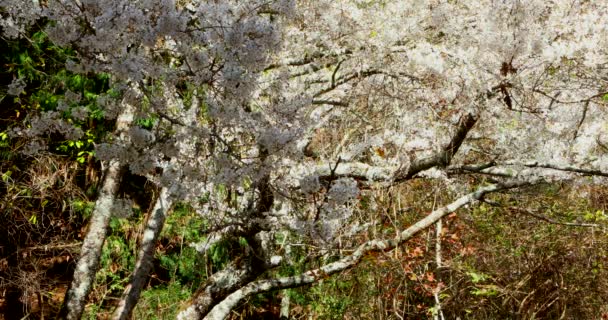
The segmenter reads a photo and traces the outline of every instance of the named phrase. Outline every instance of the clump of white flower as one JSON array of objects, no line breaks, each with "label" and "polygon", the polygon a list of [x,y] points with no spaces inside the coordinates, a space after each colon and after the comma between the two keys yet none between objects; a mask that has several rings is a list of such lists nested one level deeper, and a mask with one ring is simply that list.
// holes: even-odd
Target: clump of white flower
[{"label": "clump of white flower", "polygon": [[39,140],[33,140],[27,144],[21,152],[25,155],[29,156],[33,156],[41,151],[48,149],[47,148],[46,144]]},{"label": "clump of white flower", "polygon": [[131,160],[129,167],[130,171],[135,174],[144,175],[152,173],[158,166],[157,160],[155,156],[147,154],[141,154],[136,158]]},{"label": "clump of white flower", "polygon": [[26,86],[26,84],[23,78],[15,78],[8,86],[7,94],[14,96],[19,96],[23,91]]},{"label": "clump of white flower", "polygon": [[155,134],[150,131],[146,129],[139,127],[136,126],[129,129],[129,136],[131,140],[132,143],[136,146],[146,146],[154,142],[155,140]]},{"label": "clump of white flower", "polygon": [[359,194],[359,189],[355,180],[351,178],[342,178],[335,181],[328,192],[329,199],[333,205],[342,205],[347,203],[355,199]]},{"label": "clump of white flower", "polygon": [[318,192],[321,188],[321,186],[318,175],[308,175],[300,180],[300,190],[305,194],[310,194]]},{"label": "clump of white flower", "polygon": [[262,133],[258,139],[259,144],[267,150],[272,153],[277,151],[285,146],[289,142],[296,138],[296,130],[282,130],[278,128],[273,128],[266,130]]},{"label": "clump of white flower", "polygon": [[83,121],[88,117],[89,113],[89,112],[86,107],[85,107],[79,106],[81,107],[77,107],[72,110],[71,114],[74,119],[81,121]]},{"label": "clump of white flower", "polygon": [[95,146],[95,154],[96,158],[102,161],[108,161],[116,159],[120,159],[125,153],[125,148],[119,145],[110,143],[102,143]]},{"label": "clump of white flower", "polygon": [[69,90],[65,92],[65,100],[69,103],[75,103],[80,102],[82,98],[82,94],[80,93],[76,93],[70,90]]},{"label": "clump of white flower", "polygon": [[61,117],[61,113],[54,111],[48,111],[50,112],[45,112],[33,117],[30,121],[30,127],[23,131],[31,137],[42,136],[48,136],[49,134],[56,133],[61,135],[70,140],[79,140],[84,134],[81,128],[76,127]]}]

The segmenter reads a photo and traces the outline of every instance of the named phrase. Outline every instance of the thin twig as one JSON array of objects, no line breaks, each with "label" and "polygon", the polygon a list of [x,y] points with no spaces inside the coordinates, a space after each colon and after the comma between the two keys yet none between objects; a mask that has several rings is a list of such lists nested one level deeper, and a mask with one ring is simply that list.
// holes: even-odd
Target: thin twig
[{"label": "thin twig", "polygon": [[586,118],[587,113],[590,102],[590,100],[587,100],[584,105],[582,114],[580,119],[575,130],[572,141],[574,142],[577,138],[579,133],[579,131]]},{"label": "thin twig", "polygon": [[30,251],[35,251],[42,250],[46,251],[53,250],[63,249],[75,247],[78,247],[82,245],[82,242],[75,242],[73,243],[64,244],[52,245],[42,245],[23,248],[19,250],[19,252]]}]

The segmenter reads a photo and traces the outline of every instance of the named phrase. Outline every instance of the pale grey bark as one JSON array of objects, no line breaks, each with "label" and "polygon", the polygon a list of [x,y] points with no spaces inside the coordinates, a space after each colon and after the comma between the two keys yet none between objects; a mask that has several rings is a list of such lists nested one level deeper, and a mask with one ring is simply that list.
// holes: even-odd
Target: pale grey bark
[{"label": "pale grey bark", "polygon": [[498,162],[494,161],[480,164],[451,166],[446,170],[450,173],[457,174],[477,173],[492,176],[514,178],[512,177],[524,178],[527,176],[541,176],[550,174],[552,170],[555,171],[560,171],[564,173],[577,174],[589,176],[608,177],[608,172],[600,169],[589,169],[581,167],[568,165],[562,165],[557,163],[533,161],[524,161],[510,160]]},{"label": "pale grey bark", "polygon": [[[95,204],[89,224],[88,231],[82,244],[78,261],[73,275],[73,279],[65,296],[60,317],[71,320],[80,319],[86,305],[88,295],[91,290],[99,264],[103,246],[107,233],[108,225],[112,215],[113,209],[123,174],[124,166],[119,160],[112,160],[108,164],[104,174],[104,178],[100,192]],[[131,124],[133,120],[133,110],[131,106],[125,105],[123,111],[117,119],[116,129],[119,134],[125,132]]]},{"label": "pale grey bark", "polygon": [[284,290],[283,295],[281,299],[280,316],[281,319],[289,319],[290,307],[290,297],[288,294],[287,290]]},{"label": "pale grey bark", "polygon": [[184,320],[195,320],[203,318],[216,304],[222,301],[229,294],[242,287],[259,275],[259,272],[254,272],[249,268],[238,267],[235,263],[232,263],[224,269],[212,275],[207,281],[205,285],[195,293],[190,304],[186,309],[179,313],[177,319]]},{"label": "pale grey bark", "polygon": [[335,262],[327,264],[317,269],[311,270],[296,276],[259,280],[251,282],[230,294],[213,308],[203,319],[209,320],[224,320],[235,306],[242,300],[252,295],[269,291],[287,288],[291,288],[313,283],[321,279],[353,267],[359,263],[364,256],[371,252],[391,250],[407,241],[421,231],[436,223],[439,219],[474,201],[481,199],[487,194],[507,189],[528,185],[537,181],[527,180],[529,181],[516,181],[482,187],[475,191],[460,198],[448,205],[432,212],[424,218],[400,233],[394,239],[382,240],[371,240],[361,245],[351,254]]},{"label": "pale grey bark", "polygon": [[87,301],[87,297],[90,292],[100,260],[101,251],[106,237],[108,224],[112,214],[112,208],[116,199],[116,194],[120,185],[123,169],[119,161],[111,161],[106,171],[104,181],[89,224],[89,228],[82,245],[80,252],[80,256],[75,269],[70,287],[65,296],[63,310],[63,316],[67,319],[80,319]]},{"label": "pale grey bark", "polygon": [[328,177],[332,175],[335,177],[348,177],[365,180],[371,182],[390,182],[395,176],[398,169],[392,169],[389,167],[375,166],[360,162],[349,162],[345,163],[341,162],[334,168],[327,165],[316,165],[314,172],[320,177]]},{"label": "pale grey bark", "polygon": [[172,206],[173,202],[170,191],[167,187],[163,187],[148,218],[141,242],[136,263],[130,281],[124,291],[118,306],[113,315],[113,319],[129,319],[133,309],[139,298],[146,281],[153,262],[155,248],[156,242],[164,225],[167,215]]},{"label": "pale grey bark", "polygon": [[466,138],[468,134],[473,128],[479,118],[477,115],[467,114],[461,120],[450,142],[442,148],[442,150],[427,158],[417,159],[413,161],[407,167],[397,168],[392,168],[384,166],[375,166],[360,162],[341,162],[334,168],[327,165],[316,165],[314,172],[321,177],[327,177],[331,176],[338,177],[350,177],[371,182],[400,182],[411,179],[417,174],[423,171],[436,167],[444,167],[450,164],[454,156]]},{"label": "pale grey bark", "polygon": [[[436,270],[440,270],[442,266],[441,243],[442,223],[442,219],[439,219],[436,223],[435,253]],[[445,320],[441,305],[441,301],[439,293],[441,288],[439,287],[435,288],[433,293],[435,301],[435,305],[433,315],[434,320]]]},{"label": "pale grey bark", "polygon": [[522,166],[530,168],[541,168],[567,172],[583,174],[583,175],[598,176],[608,177],[608,172],[602,170],[594,169],[588,169],[569,165],[565,165],[554,163],[534,161],[527,161],[523,162],[513,161],[508,161],[503,163],[504,165],[517,166]]}]

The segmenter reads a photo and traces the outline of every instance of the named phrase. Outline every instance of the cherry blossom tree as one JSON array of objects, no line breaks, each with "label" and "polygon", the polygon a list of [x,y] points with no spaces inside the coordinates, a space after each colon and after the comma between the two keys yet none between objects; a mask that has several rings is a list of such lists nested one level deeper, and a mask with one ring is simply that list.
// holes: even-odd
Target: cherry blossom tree
[{"label": "cherry blossom tree", "polygon": [[[597,1],[498,1],[326,1],[210,1],[129,0],[28,2],[17,6],[10,0],[3,0],[1,23],[5,37],[21,37],[28,25],[41,18],[53,21],[46,32],[58,44],[72,47],[77,54],[66,66],[76,72],[102,72],[111,74],[120,97],[102,96],[99,102],[109,120],[119,118],[115,133],[96,149],[96,155],[105,165],[105,178],[65,303],[65,317],[80,318],[95,274],[109,219],[118,208],[116,191],[123,170],[145,176],[163,189],[145,229],[136,267],[114,317],[127,319],[144,285],[156,239],[174,202],[186,202],[208,221],[207,242],[194,244],[202,253],[219,241],[242,239],[247,245],[226,267],[209,277],[180,314],[181,319],[224,319],[240,301],[258,293],[306,285],[356,266],[368,252],[393,250],[445,216],[497,192],[511,192],[540,184],[567,181],[571,183],[604,183],[608,173],[606,96],[607,92],[608,4]],[[362,196],[377,188],[406,183],[415,179],[438,180],[456,199],[391,237],[357,241],[357,234],[365,233],[371,223],[360,219]],[[271,270],[292,263],[286,249],[292,239],[314,244],[320,255],[338,252],[335,260],[297,275],[275,278]],[[50,112],[32,120],[36,125],[20,133],[35,136],[53,130],[78,134]],[[151,130],[138,126],[133,119],[157,118]],[[8,90],[16,95],[24,84],[17,78]]]}]

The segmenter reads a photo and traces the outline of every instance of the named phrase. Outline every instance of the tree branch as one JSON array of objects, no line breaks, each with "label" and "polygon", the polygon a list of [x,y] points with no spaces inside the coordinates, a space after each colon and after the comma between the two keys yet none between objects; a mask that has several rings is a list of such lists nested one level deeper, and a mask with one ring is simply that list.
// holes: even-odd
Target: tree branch
[{"label": "tree branch", "polygon": [[535,182],[527,181],[515,181],[502,184],[498,184],[482,187],[475,191],[460,198],[448,205],[432,212],[424,218],[397,235],[394,239],[382,240],[371,240],[361,245],[351,254],[337,261],[313,270],[308,271],[296,276],[259,280],[251,282],[227,296],[223,301],[215,306],[204,319],[215,320],[224,319],[235,306],[242,300],[254,294],[280,289],[297,287],[313,283],[317,281],[355,266],[360,262],[363,257],[372,252],[391,250],[404,243],[421,231],[432,225],[443,217],[472,202],[480,199],[487,194],[507,189],[528,185]]},{"label": "tree branch", "polygon": [[591,169],[579,167],[571,165],[562,165],[548,162],[528,161],[523,161],[509,160],[502,162],[497,162],[493,161],[481,164],[455,166],[448,168],[448,172],[453,174],[472,173],[476,173],[506,177],[514,177],[517,175],[515,171],[508,167],[520,167],[544,169],[548,169],[572,173],[593,176],[599,176],[608,177],[608,172],[598,169]]},{"label": "tree branch", "polygon": [[453,158],[465,139],[470,130],[473,128],[479,118],[477,115],[467,114],[460,121],[458,129],[450,142],[442,151],[432,157],[414,161],[410,166],[406,172],[396,177],[396,181],[408,180],[420,172],[436,166],[440,166],[444,167],[450,164]]},{"label": "tree branch", "polygon": [[468,133],[473,127],[478,119],[477,116],[469,114],[463,117],[455,134],[449,144],[445,146],[443,150],[431,157],[422,159],[415,161],[409,166],[405,172],[399,172],[399,169],[390,168],[379,166],[374,166],[359,162],[341,162],[339,166],[333,171],[325,165],[317,165],[314,171],[322,179],[327,178],[333,175],[336,177],[350,177],[359,180],[364,180],[372,182],[402,182],[410,179],[418,173],[436,166],[448,166],[465,139]]},{"label": "tree branch", "polygon": [[[96,202],[89,224],[89,229],[82,244],[79,257],[76,266],[69,288],[66,292],[62,308],[60,312],[60,317],[66,319],[80,319],[85,308],[87,298],[92,288],[95,277],[99,264],[103,247],[118,191],[127,165],[118,160],[110,160],[104,174],[103,184]],[[116,127],[116,133],[123,136],[133,123],[134,111],[133,106],[127,103],[123,103],[124,108],[117,120]]]},{"label": "tree branch", "polygon": [[512,166],[522,166],[530,168],[540,168],[551,169],[560,171],[576,173],[580,174],[598,176],[608,177],[608,172],[603,171],[598,169],[589,169],[568,165],[562,165],[551,163],[545,162],[531,161],[525,162],[511,161],[507,161],[500,164]]},{"label": "tree branch", "polygon": [[137,260],[129,282],[124,291],[120,301],[116,309],[113,314],[113,319],[122,320],[129,319],[134,308],[147,281],[150,270],[153,264],[154,253],[156,246],[156,242],[162,230],[167,216],[173,205],[172,193],[167,187],[163,187],[153,209],[147,221],[145,230],[143,234]]}]

